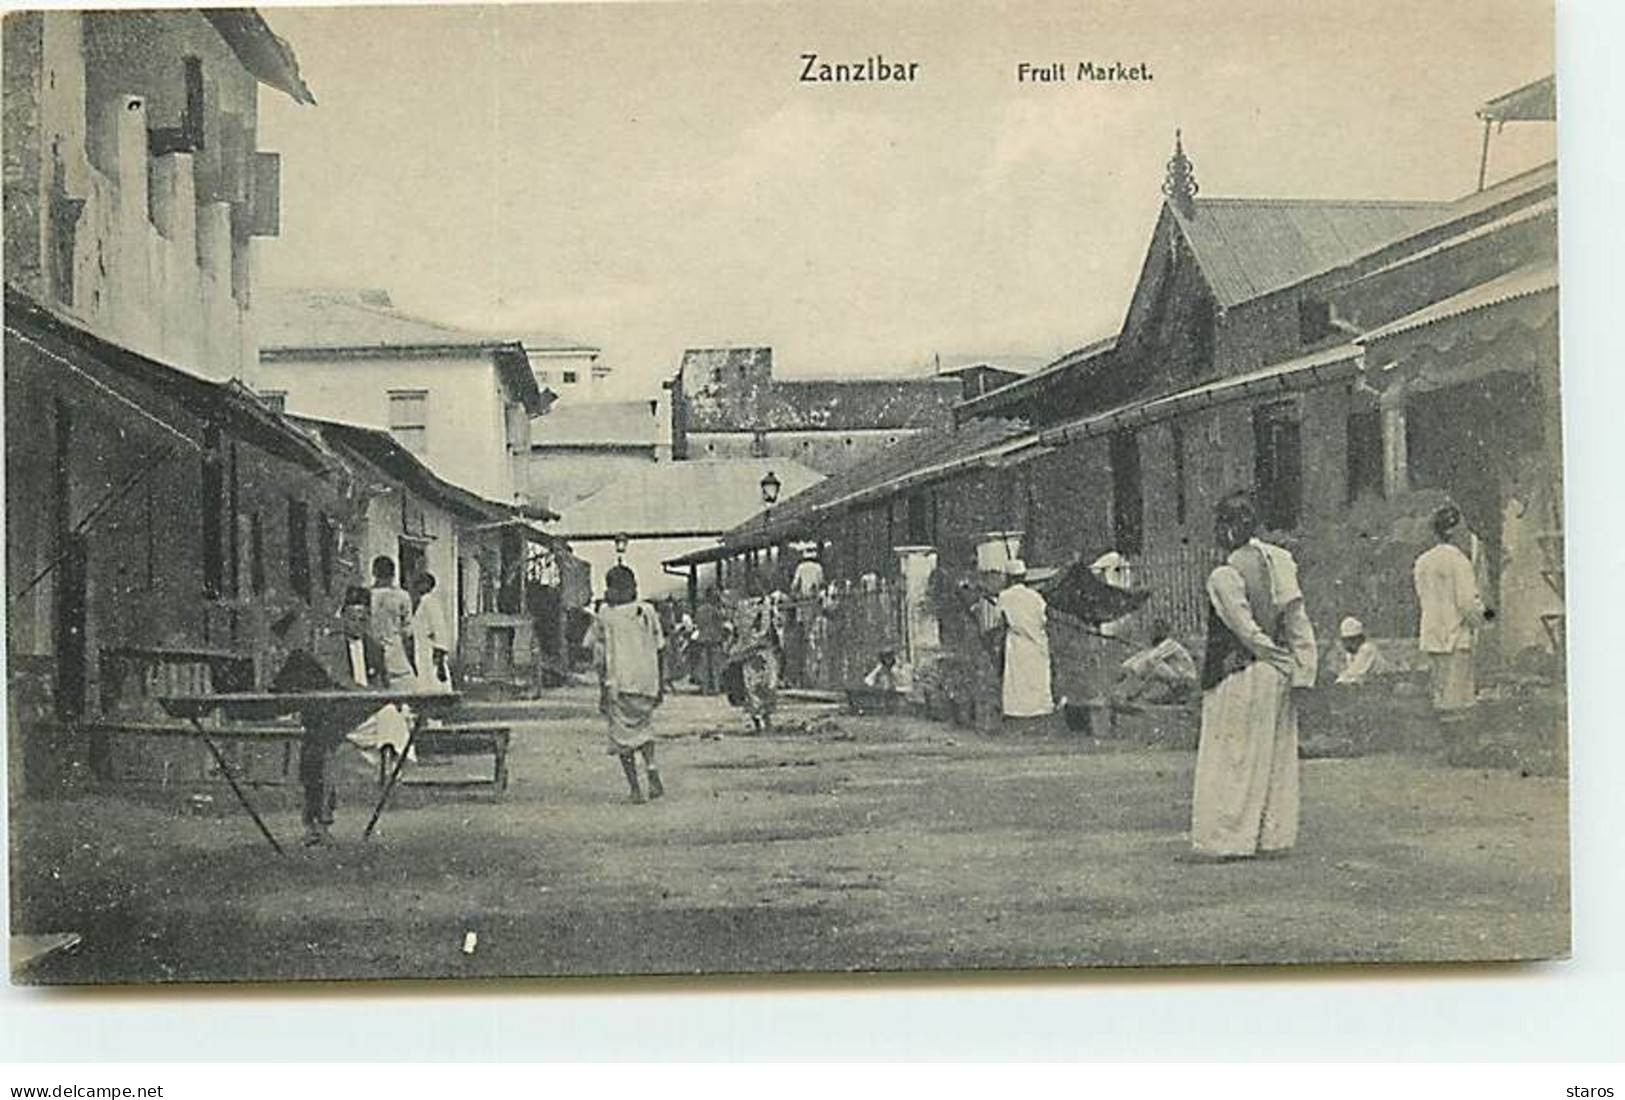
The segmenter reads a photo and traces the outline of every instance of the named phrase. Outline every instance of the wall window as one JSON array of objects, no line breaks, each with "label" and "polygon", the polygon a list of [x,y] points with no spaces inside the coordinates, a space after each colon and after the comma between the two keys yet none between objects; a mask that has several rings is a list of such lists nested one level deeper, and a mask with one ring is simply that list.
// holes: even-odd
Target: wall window
[{"label": "wall window", "polygon": [[1362,496],[1383,496],[1385,492],[1384,477],[1384,458],[1381,413],[1379,409],[1351,413],[1347,419],[1347,499],[1350,504]]},{"label": "wall window", "polygon": [[287,391],[275,390],[268,390],[259,392],[260,400],[266,405],[279,413],[286,412],[287,406]]},{"label": "wall window", "polygon": [[289,584],[293,592],[307,601],[311,599],[312,589],[308,537],[308,506],[302,501],[291,498],[288,502],[287,521],[287,547]]},{"label": "wall window", "polygon": [[563,384],[576,384],[578,380],[578,372],[573,370],[564,370],[561,376]]},{"label": "wall window", "polygon": [[1302,455],[1299,413],[1294,402],[1260,406],[1254,411],[1255,463],[1255,485],[1261,520],[1266,527],[1278,530],[1292,530],[1299,522],[1302,499]]},{"label": "wall window", "polygon": [[318,547],[322,592],[330,594],[333,587],[334,571],[338,545],[338,535],[336,526],[331,517],[324,513],[320,516],[318,527]]},{"label": "wall window", "polygon": [[418,390],[414,391],[389,391],[389,424],[391,433],[398,443],[413,454],[420,455],[427,453],[427,391]]},{"label": "wall window", "polygon": [[212,428],[206,432],[202,469],[202,505],[201,526],[204,597],[211,599],[219,598],[223,595],[225,566],[222,550],[222,520],[226,505],[225,458],[221,446],[221,432]]},{"label": "wall window", "polygon": [[1331,306],[1328,302],[1308,297],[1304,297],[1298,300],[1298,318],[1300,342],[1305,345],[1317,343],[1325,339],[1333,333]]},{"label": "wall window", "polygon": [[265,588],[264,548],[263,527],[260,513],[257,511],[252,514],[250,524],[250,582],[251,592],[256,595],[264,594]]},{"label": "wall window", "polygon": [[769,453],[767,440],[765,431],[758,429],[753,432],[750,454],[755,457],[766,457]]},{"label": "wall window", "polygon": [[1174,503],[1176,524],[1182,525],[1186,523],[1188,507],[1186,491],[1186,445],[1183,425],[1176,420],[1169,425],[1172,457],[1172,474],[1174,481]]},{"label": "wall window", "polygon": [[907,536],[909,545],[932,545],[931,516],[931,498],[924,492],[917,492],[907,497]]},{"label": "wall window", "polygon": [[1143,552],[1143,494],[1138,436],[1133,430],[1119,430],[1110,436],[1110,462],[1113,484],[1113,511],[1114,549],[1123,554],[1135,555]]},{"label": "wall window", "polygon": [[1216,308],[1212,298],[1204,294],[1197,298],[1192,307],[1191,335],[1194,373],[1199,376],[1210,374],[1214,369],[1216,342]]}]

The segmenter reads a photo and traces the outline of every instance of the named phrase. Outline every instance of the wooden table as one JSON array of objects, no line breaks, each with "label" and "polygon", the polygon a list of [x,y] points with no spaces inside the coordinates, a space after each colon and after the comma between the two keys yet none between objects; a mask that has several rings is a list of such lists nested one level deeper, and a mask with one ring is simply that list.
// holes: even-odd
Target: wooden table
[{"label": "wooden table", "polygon": [[259,721],[295,715],[308,727],[307,717],[335,721],[353,731],[384,706],[403,703],[413,709],[406,747],[397,756],[394,767],[384,785],[362,837],[369,839],[397,783],[414,739],[432,713],[443,713],[459,704],[462,697],[456,693],[360,688],[353,690],[323,690],[276,693],[266,692],[221,693],[205,695],[160,696],[158,701],[168,715],[186,720],[210,751],[233,792],[273,849],[281,856],[285,852],[250,801],[201,719],[217,710],[228,718]]}]

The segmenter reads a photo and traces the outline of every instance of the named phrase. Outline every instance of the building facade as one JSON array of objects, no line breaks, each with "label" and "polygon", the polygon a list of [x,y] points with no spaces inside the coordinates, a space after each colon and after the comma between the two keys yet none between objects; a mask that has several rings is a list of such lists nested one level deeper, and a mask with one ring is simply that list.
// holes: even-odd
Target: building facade
[{"label": "building facade", "polygon": [[771,347],[724,347],[687,350],[677,375],[665,385],[671,400],[673,453],[678,459],[787,458],[825,474],[951,419],[952,406],[962,393],[959,378],[776,380]]},{"label": "building facade", "polygon": [[261,310],[260,393],[290,413],[385,429],[445,479],[488,498],[519,504],[527,503],[532,419],[548,408],[521,341],[462,330],[395,310],[387,294],[378,291],[278,290],[265,293]]},{"label": "building facade", "polygon": [[520,338],[539,388],[553,393],[560,402],[591,402],[604,400],[606,386],[613,369],[602,361],[600,348],[568,337],[545,333],[530,333]]},{"label": "building facade", "polygon": [[1259,503],[1270,537],[1295,549],[1318,632],[1329,638],[1340,616],[1356,614],[1375,636],[1415,637],[1417,615],[1409,568],[1430,541],[1428,518],[1446,500],[1459,505],[1476,537],[1476,564],[1487,600],[1504,611],[1479,650],[1488,662],[1541,662],[1562,651],[1562,532],[1558,393],[1555,166],[1549,164],[1446,203],[1197,198],[1193,166],[1176,145],[1159,215],[1122,328],[1017,381],[959,404],[956,423],[871,457],[731,532],[724,547],[687,562],[739,561],[758,549],[808,537],[827,544],[826,564],[837,576],[898,572],[900,545],[928,545],[950,575],[975,572],[977,546],[989,532],[1014,532],[1028,566],[1060,568],[1115,550],[1136,565],[1135,583],[1153,590],[1151,609],[1191,635],[1205,627],[1202,581],[1213,562],[1213,505],[1228,492],[1248,489]]}]

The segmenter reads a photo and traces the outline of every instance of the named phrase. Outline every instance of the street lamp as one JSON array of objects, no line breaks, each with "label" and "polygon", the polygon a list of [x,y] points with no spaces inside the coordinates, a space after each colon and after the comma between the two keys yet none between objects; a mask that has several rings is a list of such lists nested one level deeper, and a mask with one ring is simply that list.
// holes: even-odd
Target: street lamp
[{"label": "street lamp", "polygon": [[[764,513],[764,525],[771,526],[771,508],[778,500],[782,484],[773,471],[769,470],[762,479],[760,483],[761,498],[765,506]],[[754,563],[754,551],[751,557]]]},{"label": "street lamp", "polygon": [[618,563],[624,563],[624,556],[629,546],[630,539],[628,535],[624,533],[619,533],[614,538],[614,546]]}]

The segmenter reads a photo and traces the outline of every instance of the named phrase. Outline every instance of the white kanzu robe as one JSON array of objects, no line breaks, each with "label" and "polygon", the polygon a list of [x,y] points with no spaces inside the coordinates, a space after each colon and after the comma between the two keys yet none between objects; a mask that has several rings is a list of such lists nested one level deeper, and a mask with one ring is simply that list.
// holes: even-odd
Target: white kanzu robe
[{"label": "white kanzu robe", "polygon": [[1432,671],[1434,708],[1443,711],[1462,711],[1474,704],[1476,694],[1472,658],[1476,628],[1484,622],[1485,609],[1471,560],[1458,546],[1441,542],[1419,556],[1414,565],[1413,576],[1420,609],[1419,647],[1428,657]]},{"label": "white kanzu robe", "polygon": [[1047,715],[1055,710],[1052,694],[1049,640],[1047,634],[1047,606],[1042,596],[1024,584],[1014,584],[1000,592],[995,605],[1006,626],[1002,696],[1002,708],[1004,716],[1017,718]]},{"label": "white kanzu robe", "polygon": [[[1237,550],[1208,577],[1207,592],[1216,615],[1255,659],[1204,692],[1191,827],[1192,845],[1197,852],[1213,856],[1249,856],[1264,851],[1289,849],[1295,842],[1299,825],[1298,727],[1292,688],[1313,686],[1319,659],[1292,557],[1286,550],[1256,540]],[[1279,643],[1258,622],[1263,617],[1282,639]]]}]

